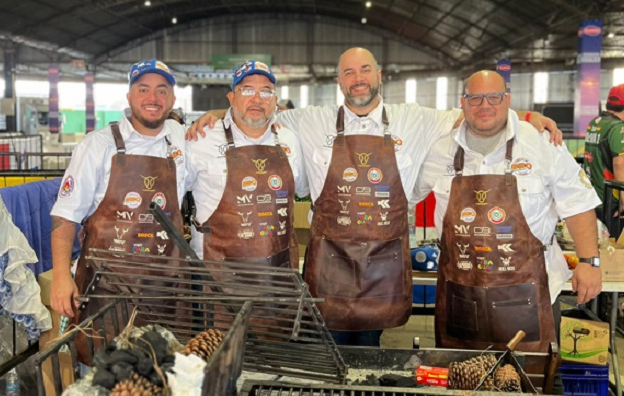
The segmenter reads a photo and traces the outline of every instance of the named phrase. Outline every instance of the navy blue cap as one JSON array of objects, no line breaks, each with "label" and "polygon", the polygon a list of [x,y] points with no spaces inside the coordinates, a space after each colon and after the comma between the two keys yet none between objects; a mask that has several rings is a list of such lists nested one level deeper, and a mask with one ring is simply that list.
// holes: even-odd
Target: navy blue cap
[{"label": "navy blue cap", "polygon": [[177,83],[171,71],[168,66],[164,63],[156,59],[151,60],[145,60],[137,63],[132,66],[128,77],[130,85],[134,84],[139,78],[145,74],[150,73],[154,73],[162,75],[167,80],[170,85],[174,86]]},{"label": "navy blue cap", "polygon": [[262,62],[253,60],[247,60],[240,66],[236,69],[233,75],[232,90],[236,89],[235,88],[245,77],[256,74],[265,75],[274,85],[276,82],[276,77],[272,72],[269,66]]}]

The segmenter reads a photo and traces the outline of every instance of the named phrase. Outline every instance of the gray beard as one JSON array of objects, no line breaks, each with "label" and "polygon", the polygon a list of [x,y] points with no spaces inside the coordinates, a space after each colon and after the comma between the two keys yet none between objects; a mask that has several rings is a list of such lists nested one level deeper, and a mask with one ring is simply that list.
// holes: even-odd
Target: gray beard
[{"label": "gray beard", "polygon": [[250,119],[246,117],[242,117],[241,119],[243,123],[245,123],[248,127],[256,129],[260,128],[264,126],[268,123],[271,118],[271,116],[267,117],[264,117],[260,119]]},{"label": "gray beard", "polygon": [[371,104],[378,94],[379,90],[379,86],[375,88],[371,86],[371,90],[369,94],[363,97],[354,97],[349,94],[345,95],[345,99],[348,104],[355,107],[365,107]]}]

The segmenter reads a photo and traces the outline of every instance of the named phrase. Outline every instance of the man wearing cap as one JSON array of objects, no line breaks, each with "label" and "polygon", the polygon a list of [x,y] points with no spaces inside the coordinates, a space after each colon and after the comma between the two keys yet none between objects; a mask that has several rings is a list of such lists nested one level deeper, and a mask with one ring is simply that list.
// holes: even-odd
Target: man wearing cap
[{"label": "man wearing cap", "polygon": [[[169,68],[160,61],[154,59],[140,62],[132,66],[129,75],[128,108],[120,121],[88,134],[75,148],[58,194],[58,199],[52,211],[53,222],[51,238],[53,263],[53,282],[51,290],[51,306],[57,313],[74,318],[74,311],[79,305],[75,297],[86,292],[86,288],[93,277],[93,268],[85,258],[88,249],[94,248],[117,252],[172,256],[179,254],[175,246],[149,212],[150,202],[156,202],[178,228],[182,227],[180,203],[184,193],[185,165],[183,127],[175,121],[167,119],[175,101],[174,88],[176,81]],[[85,231],[82,253],[77,266],[75,283],[70,274],[70,258],[76,224],[82,223]],[[96,298],[81,308],[81,318],[93,313],[106,302]],[[117,294],[102,279],[90,294]],[[138,273],[133,282],[141,282]]]},{"label": "man wearing cap", "polygon": [[[606,110],[590,122],[587,128],[585,143],[584,168],[592,183],[599,197],[605,202],[605,180],[615,180],[624,182],[624,84],[610,88],[606,105]],[[609,232],[612,237],[618,238],[620,231],[618,221],[611,221]],[[620,205],[620,215],[624,218],[624,202],[619,195],[618,191],[614,191],[614,201]],[[602,205],[596,208],[597,217],[602,220],[609,216],[617,217],[618,213],[604,214]]]},{"label": "man wearing cap", "polygon": [[284,128],[277,130],[274,123],[277,100],[275,89],[276,78],[267,64],[249,59],[234,71],[231,91],[227,95],[230,105],[225,117],[210,130],[209,139],[187,142],[187,187],[192,190],[197,210],[195,219],[198,226],[193,231],[192,246],[199,256],[212,261],[237,261],[277,267],[299,268],[298,249],[293,228],[294,193],[306,197],[309,193],[299,141],[291,130]]}]

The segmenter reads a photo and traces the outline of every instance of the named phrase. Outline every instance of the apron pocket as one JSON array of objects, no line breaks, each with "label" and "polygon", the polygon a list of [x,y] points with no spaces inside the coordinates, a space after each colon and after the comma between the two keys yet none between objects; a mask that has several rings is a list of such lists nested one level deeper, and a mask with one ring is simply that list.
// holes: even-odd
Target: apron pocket
[{"label": "apron pocket", "polygon": [[350,298],[392,296],[404,294],[404,266],[402,254],[402,242],[400,238],[385,241],[351,242],[335,241],[323,238],[320,245],[319,257],[328,258],[321,262],[320,275],[321,279],[318,283],[318,291],[320,295]]},{"label": "apron pocket", "polygon": [[447,332],[450,336],[471,341],[488,341],[486,315],[484,315],[486,306],[484,306],[486,294],[485,288],[459,284],[451,281],[446,281],[446,308],[447,316],[446,320]]},{"label": "apron pocket", "polygon": [[539,308],[537,301],[537,290],[535,284],[531,283],[491,287],[487,288],[487,296],[488,310],[487,315],[490,323],[491,341],[507,343],[515,334],[519,330],[523,330],[526,334],[524,341],[539,341],[540,337]]}]

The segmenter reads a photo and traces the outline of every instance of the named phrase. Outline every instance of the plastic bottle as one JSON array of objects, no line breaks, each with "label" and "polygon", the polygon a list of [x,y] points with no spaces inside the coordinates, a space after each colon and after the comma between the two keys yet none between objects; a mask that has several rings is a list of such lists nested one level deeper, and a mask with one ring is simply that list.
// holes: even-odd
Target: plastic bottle
[{"label": "plastic bottle", "polygon": [[6,381],[6,386],[5,388],[7,396],[16,396],[20,394],[20,385],[18,376],[15,368],[12,368],[6,375],[5,379]]}]

